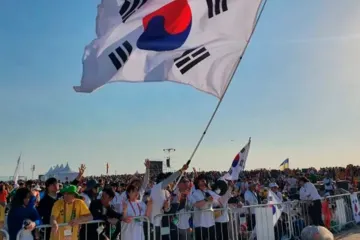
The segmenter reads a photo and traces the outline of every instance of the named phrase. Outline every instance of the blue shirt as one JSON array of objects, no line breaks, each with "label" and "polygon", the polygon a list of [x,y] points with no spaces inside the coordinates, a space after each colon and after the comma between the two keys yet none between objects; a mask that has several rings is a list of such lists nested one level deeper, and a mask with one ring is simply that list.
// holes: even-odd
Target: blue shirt
[{"label": "blue shirt", "polygon": [[35,196],[32,195],[30,198],[29,202],[27,206],[29,208],[35,208],[36,200],[37,200]]},{"label": "blue shirt", "polygon": [[8,231],[10,238],[10,240],[16,240],[16,237],[19,231],[22,229],[24,220],[28,219],[35,222],[37,226],[41,224],[41,219],[36,209],[35,208],[23,207],[16,207],[10,210],[7,220],[8,230]]},{"label": "blue shirt", "polygon": [[42,191],[38,194],[40,194],[40,200],[44,198],[43,197],[45,196],[45,191]]}]

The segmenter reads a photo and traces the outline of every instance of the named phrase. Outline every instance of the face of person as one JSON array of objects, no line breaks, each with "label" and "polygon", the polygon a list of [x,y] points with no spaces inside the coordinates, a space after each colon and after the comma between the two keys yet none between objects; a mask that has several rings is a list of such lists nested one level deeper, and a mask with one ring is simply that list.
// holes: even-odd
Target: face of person
[{"label": "face of person", "polygon": [[74,201],[75,197],[75,195],[70,193],[64,193],[64,201],[67,203],[72,203]]},{"label": "face of person", "polygon": [[178,187],[180,191],[184,191],[190,188],[190,182],[187,180],[183,181],[178,184]]},{"label": "face of person", "polygon": [[129,193],[129,199],[132,200],[136,200],[138,198],[139,194],[138,188],[137,190],[136,188],[134,189],[130,192]]},{"label": "face of person", "polygon": [[98,191],[99,189],[100,188],[96,187],[92,189],[93,193],[96,194],[100,191]]},{"label": "face of person", "polygon": [[31,194],[29,193],[24,200],[24,204],[26,207],[29,203],[31,196]]},{"label": "face of person", "polygon": [[202,179],[200,180],[198,185],[200,190],[206,190],[207,188],[207,181],[204,179]]},{"label": "face of person", "polygon": [[299,184],[301,187],[304,186],[305,182],[304,184],[304,181],[299,181]]},{"label": "face of person", "polygon": [[56,183],[50,185],[49,187],[49,191],[54,192],[58,192],[60,188],[59,189],[59,185],[56,181]]},{"label": "face of person", "polygon": [[108,206],[112,200],[112,198],[105,192],[103,192],[101,198],[101,202],[104,206]]}]

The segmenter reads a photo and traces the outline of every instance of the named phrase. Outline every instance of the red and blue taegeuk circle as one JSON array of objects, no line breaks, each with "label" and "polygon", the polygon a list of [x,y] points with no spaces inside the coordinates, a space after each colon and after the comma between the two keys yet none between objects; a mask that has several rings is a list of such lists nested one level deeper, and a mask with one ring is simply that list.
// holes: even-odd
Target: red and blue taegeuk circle
[{"label": "red and blue taegeuk circle", "polygon": [[169,51],[174,50],[182,46],[188,38],[191,29],[192,21],[192,14],[191,9],[187,0],[175,0],[154,11],[143,18],[143,25],[144,31],[139,38],[137,42],[138,49],[157,51]]}]

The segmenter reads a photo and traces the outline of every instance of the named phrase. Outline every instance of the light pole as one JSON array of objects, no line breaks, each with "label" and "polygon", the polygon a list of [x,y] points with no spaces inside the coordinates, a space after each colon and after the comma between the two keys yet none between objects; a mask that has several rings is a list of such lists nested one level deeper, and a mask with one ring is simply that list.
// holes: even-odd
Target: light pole
[{"label": "light pole", "polygon": [[171,168],[171,162],[170,164],[171,158],[171,152],[175,152],[177,150],[173,148],[165,148],[167,149],[163,149],[163,150],[166,155],[166,166],[167,168]]},{"label": "light pole", "polygon": [[32,180],[34,180],[34,177],[35,165],[32,165],[31,169],[32,175]]}]

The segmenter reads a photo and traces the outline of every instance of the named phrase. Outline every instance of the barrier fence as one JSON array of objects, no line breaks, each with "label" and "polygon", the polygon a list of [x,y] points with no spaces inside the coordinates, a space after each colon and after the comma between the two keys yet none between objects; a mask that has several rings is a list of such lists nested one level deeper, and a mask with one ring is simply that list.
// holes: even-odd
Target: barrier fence
[{"label": "barrier fence", "polygon": [[4,239],[8,240],[9,239],[9,235],[7,231],[4,229],[0,229],[0,240]]},{"label": "barrier fence", "polygon": [[[51,232],[51,225],[43,225],[37,226],[34,235],[36,239],[45,240],[49,240],[51,233],[54,239],[88,240],[97,239],[116,239],[116,236],[121,232],[121,239],[128,240],[238,240],[248,240],[256,238],[258,240],[270,240],[299,239],[302,229],[311,224],[310,210],[312,211],[313,202],[307,201],[290,201],[277,204],[263,204],[250,206],[234,207],[230,205],[226,208],[209,209],[198,211],[186,211],[184,209],[175,213],[163,214],[155,216],[151,224],[147,217],[135,217],[131,223],[114,223],[116,222],[107,223],[103,221],[93,221],[85,223],[80,226],[71,228],[66,224],[60,224],[57,232]],[[336,233],[341,231],[345,228],[349,228],[360,222],[360,208],[357,213],[353,210],[354,202],[359,200],[360,192],[352,194],[351,193],[332,196],[323,199],[322,204],[323,221],[326,227]],[[17,235],[17,240],[25,239],[33,233],[25,230],[21,230]],[[4,239],[9,239],[9,234],[3,229],[1,232]],[[70,233],[70,237],[65,235]]]}]

